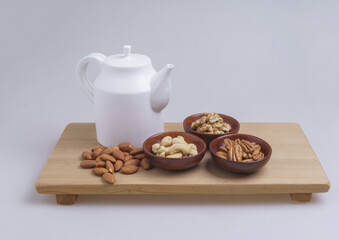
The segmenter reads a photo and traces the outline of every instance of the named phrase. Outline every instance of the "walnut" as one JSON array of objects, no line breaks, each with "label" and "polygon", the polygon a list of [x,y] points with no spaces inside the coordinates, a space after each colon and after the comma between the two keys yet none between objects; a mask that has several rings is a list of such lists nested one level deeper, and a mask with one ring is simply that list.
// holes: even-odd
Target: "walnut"
[{"label": "walnut", "polygon": [[213,134],[222,134],[227,133],[231,131],[231,127],[228,123],[224,122],[222,118],[216,113],[206,113],[203,117],[191,123],[191,129],[196,130],[197,132]]}]

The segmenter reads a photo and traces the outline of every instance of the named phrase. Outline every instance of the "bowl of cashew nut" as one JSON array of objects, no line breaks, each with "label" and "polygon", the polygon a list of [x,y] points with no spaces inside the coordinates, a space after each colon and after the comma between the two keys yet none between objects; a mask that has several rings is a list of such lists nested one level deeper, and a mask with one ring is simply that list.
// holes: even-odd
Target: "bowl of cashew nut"
[{"label": "bowl of cashew nut", "polygon": [[218,113],[211,112],[213,113],[200,113],[188,116],[183,122],[183,125],[185,132],[196,135],[202,139],[208,144],[214,139],[218,137],[236,133],[240,130],[240,124],[237,120],[230,116]]},{"label": "bowl of cashew nut", "polygon": [[207,148],[206,144],[203,140],[196,136],[188,133],[182,132],[162,132],[164,133],[159,133],[152,136],[145,141],[143,146],[144,152],[146,156],[155,166],[168,170],[182,170],[190,168],[196,165],[201,161],[205,154]]}]

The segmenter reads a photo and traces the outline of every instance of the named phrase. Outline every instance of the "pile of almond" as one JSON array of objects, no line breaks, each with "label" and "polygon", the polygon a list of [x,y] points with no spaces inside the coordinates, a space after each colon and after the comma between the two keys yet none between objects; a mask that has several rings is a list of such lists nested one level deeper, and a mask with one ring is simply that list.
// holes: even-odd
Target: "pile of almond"
[{"label": "pile of almond", "polygon": [[79,164],[83,168],[92,168],[93,173],[98,176],[102,176],[104,180],[108,183],[113,184],[115,180],[114,172],[118,172],[120,171],[125,174],[132,174],[137,172],[140,166],[146,170],[150,169],[152,166],[150,161],[146,158],[142,148],[138,148],[134,146],[127,142],[125,142],[115,146],[108,147],[102,146],[97,146],[92,148],[91,153],[86,151],[82,152],[82,157],[83,161]]},{"label": "pile of almond", "polygon": [[227,138],[225,139],[224,140],[225,146],[221,146],[219,147],[220,151],[217,152],[216,155],[222,158],[238,162],[251,162],[261,160],[264,158],[264,154],[261,151],[261,147],[257,143],[248,141],[243,139],[241,139],[231,140]]}]

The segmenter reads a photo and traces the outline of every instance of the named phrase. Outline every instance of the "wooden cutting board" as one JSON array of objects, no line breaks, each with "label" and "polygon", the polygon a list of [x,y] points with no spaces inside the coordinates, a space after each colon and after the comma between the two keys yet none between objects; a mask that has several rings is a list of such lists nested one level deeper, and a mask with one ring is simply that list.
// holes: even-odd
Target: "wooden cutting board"
[{"label": "wooden cutting board", "polygon": [[[188,170],[176,172],[154,168],[148,171],[141,169],[134,175],[125,175],[121,173],[116,173],[116,183],[112,185],[105,183],[102,178],[94,175],[90,169],[83,169],[79,167],[82,151],[90,151],[93,146],[99,145],[96,139],[95,127],[94,123],[71,123],[65,129],[45,165],[36,183],[37,192],[45,194],[56,194],[58,204],[74,204],[79,194],[275,194],[288,193],[295,201],[310,201],[313,193],[327,192],[330,187],[329,180],[312,148],[299,125],[295,123],[241,123],[240,132],[254,135],[264,139],[270,144],[273,150],[272,156],[267,165],[254,174],[234,174],[218,168],[214,163],[208,151],[199,165]],[[183,131],[182,123],[165,123],[165,131]]]}]

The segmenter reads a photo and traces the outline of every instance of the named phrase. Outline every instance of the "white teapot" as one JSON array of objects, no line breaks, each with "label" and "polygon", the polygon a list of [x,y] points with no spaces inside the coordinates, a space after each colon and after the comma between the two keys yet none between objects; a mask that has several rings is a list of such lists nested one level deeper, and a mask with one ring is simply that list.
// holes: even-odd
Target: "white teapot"
[{"label": "white teapot", "polygon": [[[123,47],[124,53],[110,56],[108,57],[99,53],[93,53],[81,59],[76,68],[76,77],[89,97],[93,100],[96,126],[97,139],[99,143],[105,146],[109,146],[116,145],[122,142],[130,142],[135,145],[141,147],[145,139],[154,134],[164,130],[163,124],[162,111],[167,105],[170,99],[171,85],[170,75],[174,65],[168,64],[157,73],[152,66],[151,60],[148,56],[136,54],[131,54],[131,47],[127,45]],[[101,66],[101,71],[94,82],[89,81],[86,73],[86,69],[89,63],[97,63]]]}]

